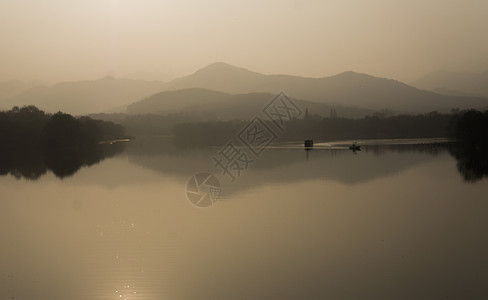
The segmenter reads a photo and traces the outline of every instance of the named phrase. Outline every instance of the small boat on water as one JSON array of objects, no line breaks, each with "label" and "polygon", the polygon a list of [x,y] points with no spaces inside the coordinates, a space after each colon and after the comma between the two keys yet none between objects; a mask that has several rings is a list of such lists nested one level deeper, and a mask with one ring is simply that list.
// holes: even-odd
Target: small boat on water
[{"label": "small boat on water", "polygon": [[305,149],[309,149],[313,148],[313,140],[309,139],[310,140],[306,140],[305,139],[304,144]]},{"label": "small boat on water", "polygon": [[359,145],[356,144],[358,143],[353,143],[350,147],[349,145],[349,149],[355,152],[356,151],[361,151],[361,146]]}]

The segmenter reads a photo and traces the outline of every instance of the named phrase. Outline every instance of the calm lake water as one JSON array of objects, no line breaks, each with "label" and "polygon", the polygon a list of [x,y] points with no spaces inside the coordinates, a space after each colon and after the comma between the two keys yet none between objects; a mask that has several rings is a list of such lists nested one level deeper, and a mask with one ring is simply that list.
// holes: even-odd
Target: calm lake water
[{"label": "calm lake water", "polygon": [[[374,143],[356,154],[339,145],[325,145],[323,149],[305,151],[299,147],[278,147],[268,149],[232,182],[215,167],[213,160],[220,148],[182,149],[163,143],[137,141],[119,149],[93,154],[87,158],[75,153],[60,158],[30,157],[2,168],[0,180],[0,299],[380,299],[488,299],[488,179],[477,175],[476,163],[456,158],[452,151],[441,146],[379,145],[389,143]],[[222,186],[222,197],[209,208],[198,208],[188,200],[186,191],[189,178],[197,172],[213,172]]]}]

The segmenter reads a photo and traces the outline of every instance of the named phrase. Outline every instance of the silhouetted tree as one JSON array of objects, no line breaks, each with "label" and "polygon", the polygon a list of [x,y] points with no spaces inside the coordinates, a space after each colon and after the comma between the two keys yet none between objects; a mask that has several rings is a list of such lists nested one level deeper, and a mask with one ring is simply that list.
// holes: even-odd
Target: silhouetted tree
[{"label": "silhouetted tree", "polygon": [[75,118],[71,115],[60,112],[53,115],[47,114],[34,106],[26,106],[21,108],[15,107],[8,111],[0,112],[0,148],[17,148],[29,146],[65,147],[94,145],[105,140],[112,140],[125,137],[124,128],[120,125],[99,120],[95,120],[88,117]]},{"label": "silhouetted tree", "polygon": [[79,146],[81,143],[81,124],[71,115],[58,112],[51,117],[46,124],[43,131],[43,139],[48,147],[62,147]]},{"label": "silhouetted tree", "polygon": [[71,175],[82,166],[96,163],[108,155],[115,155],[118,151],[107,155],[106,146],[98,145],[100,141],[124,138],[124,130],[122,126],[113,123],[96,120],[87,117],[75,118],[70,115],[59,112],[53,115],[47,114],[34,106],[26,106],[21,108],[15,107],[8,111],[0,112],[0,175],[10,174],[17,178],[25,178],[34,180],[46,173],[48,169],[52,170],[59,178]]},{"label": "silhouetted tree", "polygon": [[474,110],[471,110],[466,112],[459,117],[457,121],[456,134],[456,138],[465,144],[471,147],[482,147],[486,149],[488,146],[488,111],[482,112]]},{"label": "silhouetted tree", "polygon": [[486,154],[488,150],[488,111],[482,112],[474,110],[470,110],[465,112],[459,112],[452,117],[450,124],[450,130],[454,133],[456,138],[459,142],[450,152],[457,160],[457,168],[467,182],[475,182],[488,175],[488,158]]}]

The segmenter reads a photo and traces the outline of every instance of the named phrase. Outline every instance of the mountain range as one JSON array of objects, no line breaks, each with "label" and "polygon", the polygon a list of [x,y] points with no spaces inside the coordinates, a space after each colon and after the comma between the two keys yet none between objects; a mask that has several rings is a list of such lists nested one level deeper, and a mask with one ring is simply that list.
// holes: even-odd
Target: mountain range
[{"label": "mountain range", "polygon": [[[206,120],[218,119],[219,120],[248,119],[260,113],[261,109],[276,95],[269,93],[257,93],[233,94],[200,88],[189,88],[180,90],[168,91],[164,91],[130,105],[127,108],[127,113],[132,114],[166,114],[182,112],[195,119]],[[338,116],[349,118],[359,118],[375,112],[371,110],[352,107],[347,107],[291,98],[295,104],[303,110],[307,109],[311,113],[329,117],[332,108]]]},{"label": "mountain range", "polygon": [[0,83],[0,102],[5,100],[9,98],[22,93],[34,87],[39,86],[43,84],[41,81],[32,81],[26,82],[18,80],[11,80],[4,82]]},{"label": "mountain range", "polygon": [[192,74],[169,83],[170,89],[197,88],[203,88],[231,93],[243,93],[262,92],[275,94],[283,90],[290,97],[322,103],[337,105],[358,107],[376,110],[383,109],[388,109],[398,112],[408,112],[412,113],[425,112],[436,110],[445,111],[454,108],[461,108],[482,107],[487,105],[487,100],[480,97],[452,96],[441,95],[436,93],[415,88],[395,80],[375,77],[370,75],[353,72],[345,72],[334,76],[319,78],[312,78],[284,75],[265,75],[250,71],[223,63],[214,63]]},{"label": "mountain range", "polygon": [[[189,113],[228,118],[238,115],[247,115],[249,111],[258,109],[262,103],[281,91],[310,108],[310,112],[328,115],[331,108],[335,108],[339,116],[359,117],[376,110],[387,109],[397,113],[423,113],[433,111],[448,111],[454,108],[464,109],[488,107],[488,99],[480,96],[485,94],[467,90],[463,93],[453,93],[447,95],[417,88],[423,86],[428,89],[436,84],[426,85],[427,80],[416,82],[417,87],[413,87],[401,82],[354,72],[345,72],[331,77],[314,78],[285,75],[265,75],[223,63],[215,63],[201,69],[190,75],[167,82],[107,77],[97,80],[62,82],[51,86],[41,85],[32,87],[16,84],[21,87],[11,88],[12,84],[0,84],[0,108],[8,109],[15,105],[19,106],[31,104],[49,112],[63,111],[73,114],[83,114],[105,112],[151,113],[166,113],[182,111]],[[456,86],[452,84],[440,85],[448,90],[457,90]],[[475,81],[474,85],[482,91],[483,85]]]},{"label": "mountain range", "polygon": [[0,107],[4,109],[8,109],[14,106],[34,105],[48,112],[54,112],[61,111],[77,115],[98,112],[125,111],[127,105],[165,89],[166,84],[159,81],[150,81],[126,79],[118,79],[108,76],[97,80],[76,81],[70,82],[63,82],[50,86],[41,85],[33,87],[29,89],[0,102]]},{"label": "mountain range", "polygon": [[468,95],[488,98],[488,70],[483,73],[470,73],[466,72],[462,73],[452,72],[444,70],[438,70],[427,75],[413,82],[412,85],[418,88],[434,91],[441,94],[450,95],[461,95],[463,96]]}]

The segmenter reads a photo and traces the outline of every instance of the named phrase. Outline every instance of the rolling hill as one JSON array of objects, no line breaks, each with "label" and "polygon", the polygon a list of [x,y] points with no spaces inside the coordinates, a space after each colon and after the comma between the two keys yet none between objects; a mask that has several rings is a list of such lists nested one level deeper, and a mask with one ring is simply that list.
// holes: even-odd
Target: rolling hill
[{"label": "rolling hill", "polygon": [[[176,79],[168,83],[153,81],[106,77],[96,80],[63,82],[50,86],[30,86],[26,83],[13,81],[0,84],[0,109],[9,109],[13,106],[34,105],[48,112],[63,111],[74,115],[106,112],[153,113],[185,111],[192,109],[192,113],[219,116],[244,115],[244,111],[257,109],[262,100],[283,91],[290,97],[308,102],[303,104],[312,107],[319,114],[328,115],[331,108],[335,108],[339,116],[352,117],[361,117],[367,112],[385,109],[398,113],[423,113],[437,110],[443,112],[456,108],[463,109],[488,107],[488,98],[472,96],[475,86],[480,94],[487,85],[483,80],[488,73],[473,77],[467,77],[463,80],[474,88],[464,91],[453,85],[438,86],[436,92],[418,89],[398,81],[352,72],[345,72],[334,76],[319,78],[312,78],[284,75],[265,75],[223,63],[214,63],[197,71],[190,75]],[[427,86],[426,80],[422,86]],[[163,91],[167,93],[156,94]],[[136,104],[141,99],[145,100]]]},{"label": "rolling hill", "polygon": [[422,89],[431,90],[444,94],[474,95],[488,98],[488,71],[481,73],[459,73],[442,70],[438,70],[427,75],[413,82],[412,85]]},{"label": "rolling hill", "polygon": [[0,85],[0,101],[2,101],[14,96],[15,96],[28,90],[36,86],[38,86],[42,85],[42,82],[38,81],[34,81],[26,82],[18,80],[9,80],[11,81],[1,82]]},{"label": "rolling hill", "polygon": [[92,113],[96,112],[113,111],[117,109],[124,112],[127,105],[136,101],[165,89],[166,85],[162,82],[125,79],[118,79],[111,77],[105,77],[98,80],[79,81],[71,82],[63,82],[50,86],[40,86],[32,88],[24,92],[9,98],[1,102],[0,106],[4,108],[10,108],[13,106],[34,105],[48,112],[54,112],[61,111],[75,115]]},{"label": "rolling hill", "polygon": [[169,89],[203,88],[235,94],[241,94],[259,92],[275,94],[282,91],[291,97],[332,105],[338,105],[363,108],[375,110],[387,108],[399,112],[408,112],[412,113],[429,112],[434,110],[447,111],[453,108],[478,108],[488,106],[488,100],[480,97],[452,96],[441,95],[436,93],[415,88],[398,81],[352,72],[345,72],[331,77],[315,78],[310,78],[286,75],[265,75],[223,63],[214,63],[188,76],[177,79],[169,83]]},{"label": "rolling hill", "polygon": [[200,88],[192,88],[173,91],[164,91],[150,96],[140,101],[134,103],[127,106],[127,113],[132,114],[146,114],[150,113],[155,114],[163,114],[179,112],[190,106],[199,105],[199,104],[204,105],[213,102],[229,98],[231,94]]},{"label": "rolling hill", "polygon": [[[260,113],[263,108],[275,95],[267,93],[232,94],[205,89],[197,88],[186,89],[173,91],[164,91],[135,103],[128,106],[127,111],[130,114],[160,114],[183,113],[188,117],[201,120],[209,120],[213,119],[226,120],[239,119],[243,120],[248,119]],[[332,105],[304,100],[300,100],[292,99],[304,112],[307,108],[310,114],[318,114],[322,116],[329,116],[331,109],[334,108],[338,116],[350,118],[359,118],[372,113],[371,110],[362,109]]]}]

